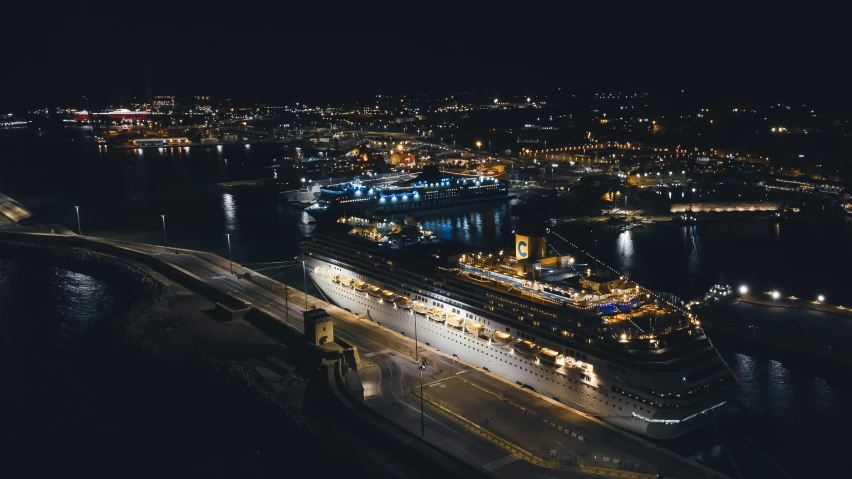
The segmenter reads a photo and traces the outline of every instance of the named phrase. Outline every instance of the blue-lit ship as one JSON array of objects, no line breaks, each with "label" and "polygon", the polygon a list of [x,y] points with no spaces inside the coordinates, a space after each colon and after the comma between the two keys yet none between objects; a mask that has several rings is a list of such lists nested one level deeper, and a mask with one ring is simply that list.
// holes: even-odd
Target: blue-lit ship
[{"label": "blue-lit ship", "polygon": [[548,255],[544,227],[519,226],[514,254],[501,252],[447,254],[451,244],[434,243],[434,235],[416,224],[411,216],[403,222],[347,217],[318,230],[302,247],[309,273],[321,291],[334,303],[413,338],[416,326],[420,340],[469,362],[626,430],[657,439],[674,437],[704,424],[710,415],[706,413],[725,404],[737,384],[693,314],[605,268],[588,268],[576,264],[572,256]]},{"label": "blue-lit ship", "polygon": [[427,167],[417,178],[397,184],[381,186],[363,184],[357,179],[351,183],[342,185],[333,185],[320,188],[320,194],[317,202],[305,211],[312,212],[322,212],[376,215],[380,216],[424,210],[450,207],[508,197],[508,184],[504,181],[488,176],[464,176],[440,172],[436,167]]}]

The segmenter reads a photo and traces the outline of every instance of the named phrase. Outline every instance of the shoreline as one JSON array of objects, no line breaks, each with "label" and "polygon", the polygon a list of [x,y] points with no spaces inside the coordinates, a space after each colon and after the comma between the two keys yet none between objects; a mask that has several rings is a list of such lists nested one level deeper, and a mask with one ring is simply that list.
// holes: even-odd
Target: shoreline
[{"label": "shoreline", "polygon": [[[703,308],[697,311],[702,323],[702,327],[708,330],[712,339],[712,335],[716,332],[757,345],[768,346],[779,352],[801,354],[805,357],[814,356],[824,360],[852,366],[852,349],[834,348],[830,345],[823,344],[791,334],[786,334],[769,331],[765,328],[751,329],[749,324],[731,322],[725,319],[724,309],[737,303],[724,304]],[[763,307],[785,308],[785,305],[759,302],[745,301],[745,303]],[[806,305],[796,306],[805,310]],[[787,309],[791,309],[795,306],[786,306]]]},{"label": "shoreline", "polygon": [[852,308],[847,307],[840,305],[833,305],[812,301],[806,301],[799,298],[782,298],[778,300],[765,299],[754,297],[751,293],[734,300],[734,304],[740,302],[767,307],[793,309],[807,309],[845,317],[852,319]]}]

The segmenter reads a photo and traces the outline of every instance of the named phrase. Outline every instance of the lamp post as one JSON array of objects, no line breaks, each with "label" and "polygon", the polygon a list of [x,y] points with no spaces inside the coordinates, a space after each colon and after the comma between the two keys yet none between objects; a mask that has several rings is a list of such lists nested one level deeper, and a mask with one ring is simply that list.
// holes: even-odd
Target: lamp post
[{"label": "lamp post", "polygon": [[82,235],[80,223],[79,206],[73,206],[75,207],[78,223],[78,233],[81,237]]},{"label": "lamp post", "polygon": [[285,285],[284,287],[285,299],[285,310],[286,320],[288,324],[290,323],[289,316],[289,287]]},{"label": "lamp post", "polygon": [[478,147],[478,152],[482,153],[481,152],[481,147],[482,143],[481,141],[477,141],[476,143],[477,149]]},{"label": "lamp post", "polygon": [[168,252],[167,240],[166,227],[165,218],[165,214],[161,215],[163,227],[164,237],[164,243],[165,251]]},{"label": "lamp post", "polygon": [[230,273],[232,274],[234,273],[233,268],[232,257],[231,250],[230,233],[226,233],[227,242],[228,246],[229,256],[230,269]]},{"label": "lamp post", "polygon": [[423,392],[423,379],[422,381],[423,372],[426,368],[426,361],[427,360],[423,359],[418,367],[420,374],[420,398],[421,420],[421,437],[425,437],[425,425]]},{"label": "lamp post", "polygon": [[306,274],[306,270],[305,261],[303,258],[302,262],[303,266],[303,274],[304,290],[305,306],[305,310],[309,309],[308,308],[307,289]]},{"label": "lamp post", "polygon": [[690,212],[692,211],[692,207],[694,192],[695,194],[696,190],[695,188],[692,188],[691,192],[692,192],[690,199]]},{"label": "lamp post", "polygon": [[417,321],[417,314],[415,314],[414,317],[414,325],[415,347],[415,359],[418,360],[420,359],[419,354],[419,344],[418,340]]}]

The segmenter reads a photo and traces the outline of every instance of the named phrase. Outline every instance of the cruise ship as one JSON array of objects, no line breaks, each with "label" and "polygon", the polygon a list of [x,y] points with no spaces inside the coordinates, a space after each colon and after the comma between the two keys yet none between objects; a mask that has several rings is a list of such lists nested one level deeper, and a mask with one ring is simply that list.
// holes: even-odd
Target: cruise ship
[{"label": "cruise ship", "polygon": [[415,331],[422,342],[630,432],[660,440],[674,437],[707,423],[710,415],[706,413],[727,403],[737,383],[693,314],[605,268],[578,264],[574,257],[547,253],[548,231],[543,223],[518,223],[514,252],[449,252],[462,245],[438,241],[409,215],[405,221],[343,217],[319,230],[302,244],[302,253],[312,279],[328,300],[390,329],[414,338]]},{"label": "cruise ship", "polygon": [[456,206],[464,204],[508,197],[508,183],[489,176],[472,176],[456,175],[440,172],[436,166],[427,166],[417,178],[394,185],[364,185],[357,179],[347,184],[326,186],[320,189],[320,195],[317,202],[305,210],[312,214],[328,211],[334,214],[345,212],[351,214],[388,215]]}]

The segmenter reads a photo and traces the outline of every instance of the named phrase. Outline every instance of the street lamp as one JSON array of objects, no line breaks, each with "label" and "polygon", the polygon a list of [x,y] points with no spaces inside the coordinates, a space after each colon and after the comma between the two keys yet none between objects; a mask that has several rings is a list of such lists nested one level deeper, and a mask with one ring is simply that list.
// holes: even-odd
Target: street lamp
[{"label": "street lamp", "polygon": [[231,250],[230,233],[226,233],[227,242],[228,246],[229,256],[230,269],[230,273],[233,274],[234,273],[232,259]]},{"label": "street lamp", "polygon": [[749,289],[748,288],[746,285],[741,285],[739,288],[739,293],[744,296],[744,295],[748,294]]},{"label": "street lamp", "polygon": [[164,243],[165,251],[168,252],[167,241],[166,227],[165,218],[165,214],[161,215],[163,227],[164,237]]},{"label": "street lamp", "polygon": [[817,302],[821,303],[825,301],[825,299],[824,295],[819,295],[817,298]]},{"label": "street lamp", "polygon": [[476,144],[477,147],[479,152],[481,152],[481,147],[482,143],[481,141],[477,141]]},{"label": "street lamp", "polygon": [[73,206],[75,207],[78,223],[78,233],[81,237],[82,235],[80,223],[79,206]]},{"label": "street lamp", "polygon": [[[307,289],[306,275],[306,271],[305,260],[303,259],[301,260],[303,267],[303,276],[304,290],[305,306],[305,310],[309,309],[308,308]],[[298,257],[294,258],[298,260]]]},{"label": "street lamp", "polygon": [[421,420],[421,437],[425,437],[425,424],[424,411],[423,388],[423,372],[426,368],[426,362],[425,358],[421,360],[421,364],[417,367],[420,372],[420,398]]},{"label": "street lamp", "polygon": [[414,325],[415,347],[415,359],[418,360],[420,359],[419,354],[418,329],[417,331],[417,314],[415,314],[414,317]]}]

